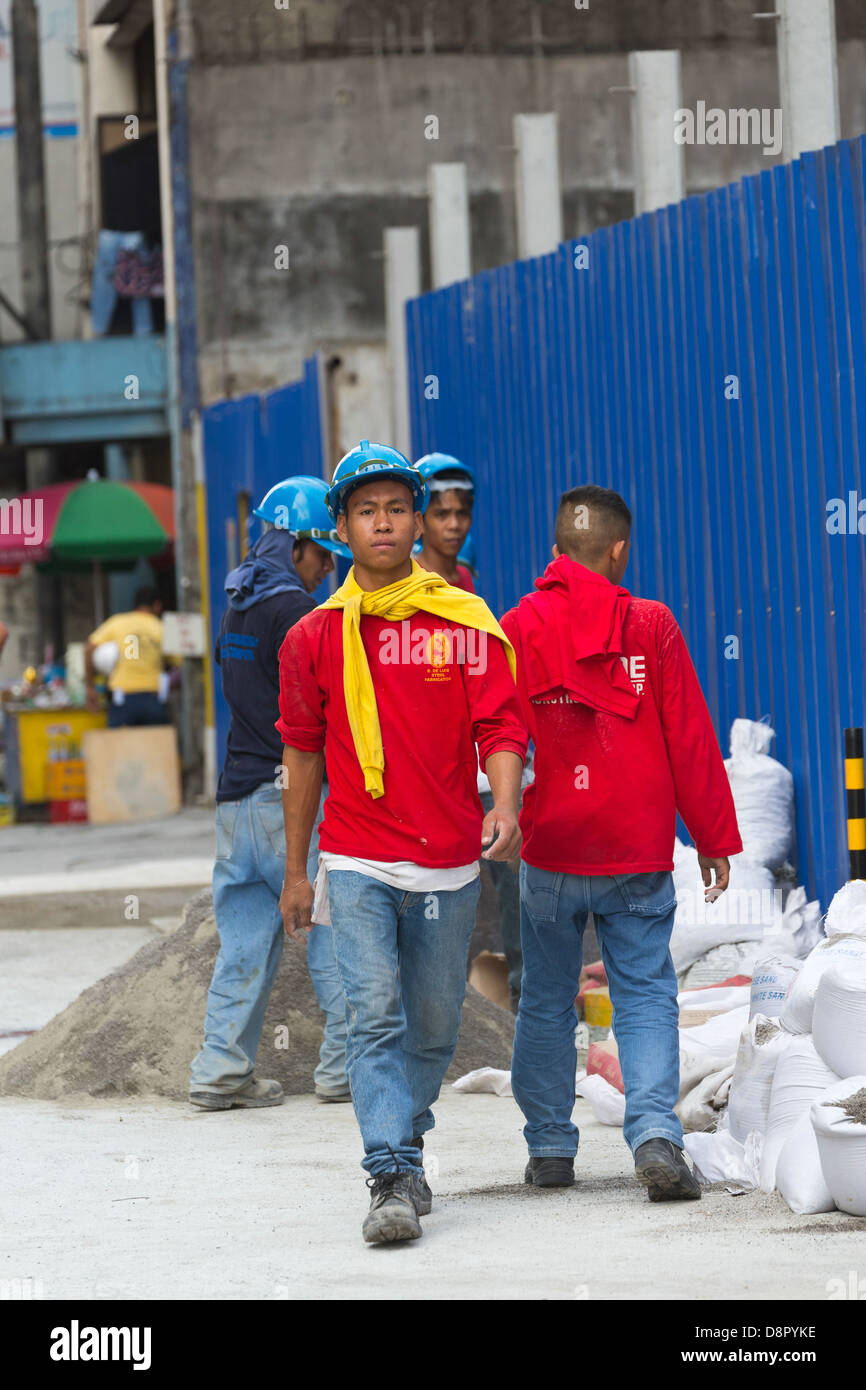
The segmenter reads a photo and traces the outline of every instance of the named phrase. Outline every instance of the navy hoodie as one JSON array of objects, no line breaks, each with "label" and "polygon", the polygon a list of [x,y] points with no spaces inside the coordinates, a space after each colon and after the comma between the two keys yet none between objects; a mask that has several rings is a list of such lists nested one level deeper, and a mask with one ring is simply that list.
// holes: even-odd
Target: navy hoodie
[{"label": "navy hoodie", "polygon": [[282,758],[283,742],[274,725],[279,715],[278,652],[288,629],[316,606],[295,572],[291,561],[292,537],[287,533],[274,530],[263,533],[241,565],[230,573],[225,583],[230,605],[223,616],[214,654],[221,670],[223,692],[231,713],[225,759],[217,790],[217,801],[237,800],[250,794],[264,781],[274,783]]}]

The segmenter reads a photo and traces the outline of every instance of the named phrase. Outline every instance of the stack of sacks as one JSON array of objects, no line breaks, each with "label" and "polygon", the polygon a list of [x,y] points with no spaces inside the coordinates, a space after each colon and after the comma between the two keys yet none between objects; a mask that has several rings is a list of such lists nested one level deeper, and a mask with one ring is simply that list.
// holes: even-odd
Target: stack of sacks
[{"label": "stack of sacks", "polygon": [[736,973],[751,974],[758,958],[771,952],[803,958],[820,937],[820,904],[808,903],[803,886],[791,890],[782,909],[782,893],[773,872],[785,865],[793,842],[793,778],[788,770],[766,752],[775,732],[764,723],[737,718],[731,728],[731,756],[726,763],[744,849],[733,861],[730,888],[713,904],[706,904],[695,848],[675,842],[674,875],[678,904],[670,950],[684,988],[708,984]]},{"label": "stack of sacks", "polygon": [[824,923],[826,935],[810,952],[792,984],[780,1017],[782,1026],[793,1034],[806,1034],[812,1031],[814,1002],[818,986],[825,970],[834,965],[849,967],[866,960],[866,881],[854,880],[843,887],[833,898]]},{"label": "stack of sacks", "polygon": [[790,1039],[773,1077],[761,1164],[761,1187],[767,1192],[777,1189],[794,1212],[806,1214],[838,1209],[866,1215],[866,1091],[859,1102],[857,1093],[866,1088],[866,882],[852,881],[836,893],[826,918],[827,939],[814,948],[794,980],[778,1023]]},{"label": "stack of sacks", "polygon": [[[814,947],[804,962],[772,956],[756,971],[752,987],[752,1015],[741,1039],[729,1091],[727,1114],[718,1126],[727,1125],[723,1158],[728,1165],[736,1158],[744,1172],[751,1169],[746,1155],[760,1153],[760,1185],[768,1192],[776,1188],[796,1213],[857,1209],[860,1198],[849,1155],[858,1153],[857,1142],[866,1132],[866,1110],[860,1122],[857,1095],[866,1072],[866,881],[848,883],[835,895],[826,919],[827,938]],[[818,1142],[819,1133],[833,1167],[836,1190],[830,1188]],[[708,1167],[715,1165],[713,1144],[703,1139],[698,1149]],[[777,999],[786,976],[791,976],[787,996],[779,1012]],[[762,998],[768,998],[776,1017],[756,1011]],[[849,1108],[825,1105],[831,1098],[851,1103]],[[733,1144],[741,1146],[732,1158]]]}]

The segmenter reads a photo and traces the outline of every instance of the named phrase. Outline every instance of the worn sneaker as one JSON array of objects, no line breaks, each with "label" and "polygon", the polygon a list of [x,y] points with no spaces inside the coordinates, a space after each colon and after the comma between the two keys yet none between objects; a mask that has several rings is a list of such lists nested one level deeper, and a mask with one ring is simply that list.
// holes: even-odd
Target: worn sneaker
[{"label": "worn sneaker", "polygon": [[190,1092],[189,1099],[192,1104],[198,1107],[211,1110],[227,1110],[231,1108],[251,1108],[273,1106],[283,1103],[284,1095],[280,1083],[274,1080],[258,1080],[252,1079],[238,1090],[223,1093],[207,1092]]},{"label": "worn sneaker", "polygon": [[422,1151],[419,1158],[419,1162],[422,1169],[422,1174],[412,1174],[415,1190],[415,1202],[417,1211],[420,1217],[429,1214],[432,1209],[433,1195],[428,1183],[423,1167],[423,1136],[417,1136],[412,1139],[412,1145]]},{"label": "worn sneaker", "polygon": [[700,1184],[686,1162],[681,1149],[669,1139],[653,1138],[640,1145],[635,1152],[635,1176],[638,1182],[648,1189],[649,1200],[656,1202],[661,1201],[685,1199],[701,1199]]},{"label": "worn sneaker", "polygon": [[524,1183],[548,1188],[569,1186],[574,1184],[574,1160],[566,1157],[530,1157],[524,1175]]},{"label": "worn sneaker", "polygon": [[369,1243],[389,1243],[420,1238],[422,1231],[415,1199],[416,1180],[410,1172],[390,1171],[366,1180],[371,1192],[370,1209],[364,1221],[362,1231],[364,1240]]},{"label": "worn sneaker", "polygon": [[315,1094],[320,1101],[334,1103],[351,1102],[352,1098],[351,1091],[347,1084],[346,1088],[338,1089],[334,1089],[320,1086],[316,1083],[315,1088]]}]

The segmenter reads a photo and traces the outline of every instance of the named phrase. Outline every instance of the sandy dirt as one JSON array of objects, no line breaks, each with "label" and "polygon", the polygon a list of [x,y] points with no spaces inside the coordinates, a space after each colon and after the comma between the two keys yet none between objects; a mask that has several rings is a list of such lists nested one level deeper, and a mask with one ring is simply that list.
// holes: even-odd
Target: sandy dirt
[{"label": "sandy dirt", "polygon": [[[206,997],[218,946],[210,892],[205,889],[188,902],[182,926],[145,944],[136,954],[87,989],[44,1028],[0,1058],[0,1094],[69,1101],[77,1097],[162,1096],[183,1100],[188,1092],[190,1062],[201,1046]],[[303,945],[287,941],[267,1010],[257,1062],[257,1075],[277,1078],[287,1095],[313,1092],[313,1072],[323,1037],[322,1018],[311,983]],[[509,1067],[514,1025],[513,1016],[469,988],[456,1055],[449,1074],[450,1080],[480,1066]]]}]

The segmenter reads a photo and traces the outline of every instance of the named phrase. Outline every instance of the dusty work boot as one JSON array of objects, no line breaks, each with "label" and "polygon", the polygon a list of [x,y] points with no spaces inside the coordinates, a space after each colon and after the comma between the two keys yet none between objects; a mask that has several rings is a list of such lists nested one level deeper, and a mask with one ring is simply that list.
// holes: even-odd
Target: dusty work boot
[{"label": "dusty work boot", "polygon": [[422,1231],[415,1200],[415,1178],[410,1172],[390,1171],[366,1180],[371,1192],[371,1205],[362,1227],[363,1239],[369,1243],[389,1243],[420,1238]]},{"label": "dusty work boot", "polygon": [[571,1186],[574,1182],[574,1160],[566,1157],[530,1157],[524,1175],[524,1183],[549,1188]]},{"label": "dusty work boot", "polygon": [[252,1079],[238,1090],[223,1093],[205,1092],[190,1092],[189,1099],[192,1104],[201,1108],[213,1110],[227,1110],[231,1108],[253,1108],[273,1106],[283,1103],[284,1095],[280,1083],[275,1080],[258,1080]]},{"label": "dusty work boot", "polygon": [[418,1162],[422,1169],[421,1175],[413,1174],[415,1204],[419,1217],[429,1214],[432,1209],[433,1195],[428,1183],[423,1167],[423,1136],[415,1136],[412,1141],[412,1145],[421,1151]]},{"label": "dusty work boot", "polygon": [[685,1199],[700,1199],[701,1191],[699,1182],[687,1164],[681,1149],[669,1139],[653,1138],[640,1145],[634,1153],[636,1180],[648,1189],[649,1200],[656,1202],[661,1201]]}]

